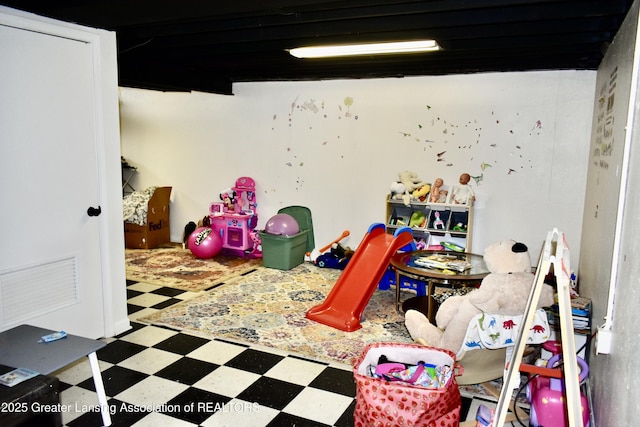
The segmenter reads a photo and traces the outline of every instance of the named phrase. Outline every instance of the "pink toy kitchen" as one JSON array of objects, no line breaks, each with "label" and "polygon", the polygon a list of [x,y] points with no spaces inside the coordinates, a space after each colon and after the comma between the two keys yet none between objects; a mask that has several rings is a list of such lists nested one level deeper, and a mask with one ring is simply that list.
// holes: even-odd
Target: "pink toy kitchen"
[{"label": "pink toy kitchen", "polygon": [[249,177],[240,177],[235,181],[235,186],[225,190],[220,195],[221,202],[211,203],[209,216],[211,221],[211,229],[223,238],[222,253],[228,255],[235,255],[243,257],[261,257],[259,237],[255,229],[258,223],[257,206],[255,188],[255,181]]}]

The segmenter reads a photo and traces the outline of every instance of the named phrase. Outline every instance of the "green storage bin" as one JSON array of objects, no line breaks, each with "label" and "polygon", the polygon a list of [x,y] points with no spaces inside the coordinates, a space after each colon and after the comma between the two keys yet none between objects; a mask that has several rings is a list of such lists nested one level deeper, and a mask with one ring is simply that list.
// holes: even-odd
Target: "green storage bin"
[{"label": "green storage bin", "polygon": [[305,230],[292,236],[284,236],[271,234],[259,231],[262,247],[262,258],[264,267],[272,268],[282,270],[289,270],[304,262],[304,257],[306,252],[309,230]]},{"label": "green storage bin", "polygon": [[311,252],[315,247],[312,218],[311,212],[308,208],[301,206],[291,206],[279,209],[278,214],[288,214],[295,218],[300,228],[300,232],[291,236],[285,236],[269,234],[259,230],[260,239],[261,238],[263,266],[276,269],[285,270],[291,269],[305,261],[304,257],[307,252]]},{"label": "green storage bin", "polygon": [[314,235],[312,218],[311,211],[307,207],[299,206],[289,206],[280,209],[277,214],[286,214],[290,215],[295,219],[299,226],[300,231],[310,231],[307,235],[306,252],[311,252],[315,247]]}]

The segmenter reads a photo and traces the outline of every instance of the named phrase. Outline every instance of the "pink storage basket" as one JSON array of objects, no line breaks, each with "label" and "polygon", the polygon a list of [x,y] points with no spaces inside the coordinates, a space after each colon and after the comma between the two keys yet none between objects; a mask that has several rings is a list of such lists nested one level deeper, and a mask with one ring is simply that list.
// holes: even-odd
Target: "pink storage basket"
[{"label": "pink storage basket", "polygon": [[354,364],[354,376],[356,383],[356,405],[354,413],[355,427],[385,427],[404,426],[457,427],[460,421],[461,398],[457,383],[453,374],[444,387],[430,388],[397,382],[392,382],[372,377],[367,374],[369,365],[377,365],[380,356],[384,355],[390,360],[411,364],[423,362],[440,366],[447,365],[456,370],[454,354],[448,350],[422,346],[415,344],[385,343],[375,343],[367,346]]}]

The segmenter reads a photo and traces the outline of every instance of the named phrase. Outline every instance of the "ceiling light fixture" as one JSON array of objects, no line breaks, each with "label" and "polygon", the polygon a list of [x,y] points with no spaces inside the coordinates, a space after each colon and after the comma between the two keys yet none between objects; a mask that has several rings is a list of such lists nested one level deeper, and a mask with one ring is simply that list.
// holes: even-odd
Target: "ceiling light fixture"
[{"label": "ceiling light fixture", "polygon": [[427,52],[440,50],[440,48],[435,40],[419,40],[415,41],[376,43],[349,45],[317,46],[313,47],[301,47],[288,50],[292,56],[299,58],[318,58],[361,55],[386,54],[399,54]]}]

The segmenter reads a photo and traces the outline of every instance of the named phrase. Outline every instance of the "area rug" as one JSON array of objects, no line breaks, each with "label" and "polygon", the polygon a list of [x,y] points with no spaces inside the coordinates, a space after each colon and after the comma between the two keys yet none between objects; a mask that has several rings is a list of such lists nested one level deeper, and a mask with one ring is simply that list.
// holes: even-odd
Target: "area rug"
[{"label": "area rug", "polygon": [[287,271],[276,270],[262,267],[251,273],[233,280],[192,299],[169,307],[165,310],[138,320],[183,331],[191,331],[205,336],[222,338],[274,348],[318,360],[350,364],[359,356],[366,345],[373,342],[412,342],[404,325],[404,317],[395,311],[395,290],[376,291],[365,309],[361,329],[351,332],[346,332],[306,319],[305,314],[308,309],[322,302],[340,276],[341,270],[319,268],[308,262]]},{"label": "area rug", "polygon": [[198,259],[187,249],[183,249],[181,245],[152,249],[129,249],[125,250],[126,266],[126,278],[130,280],[174,288],[187,291],[198,292],[209,288],[255,269],[263,264],[260,259],[247,259],[236,257],[219,255],[211,259]]}]

